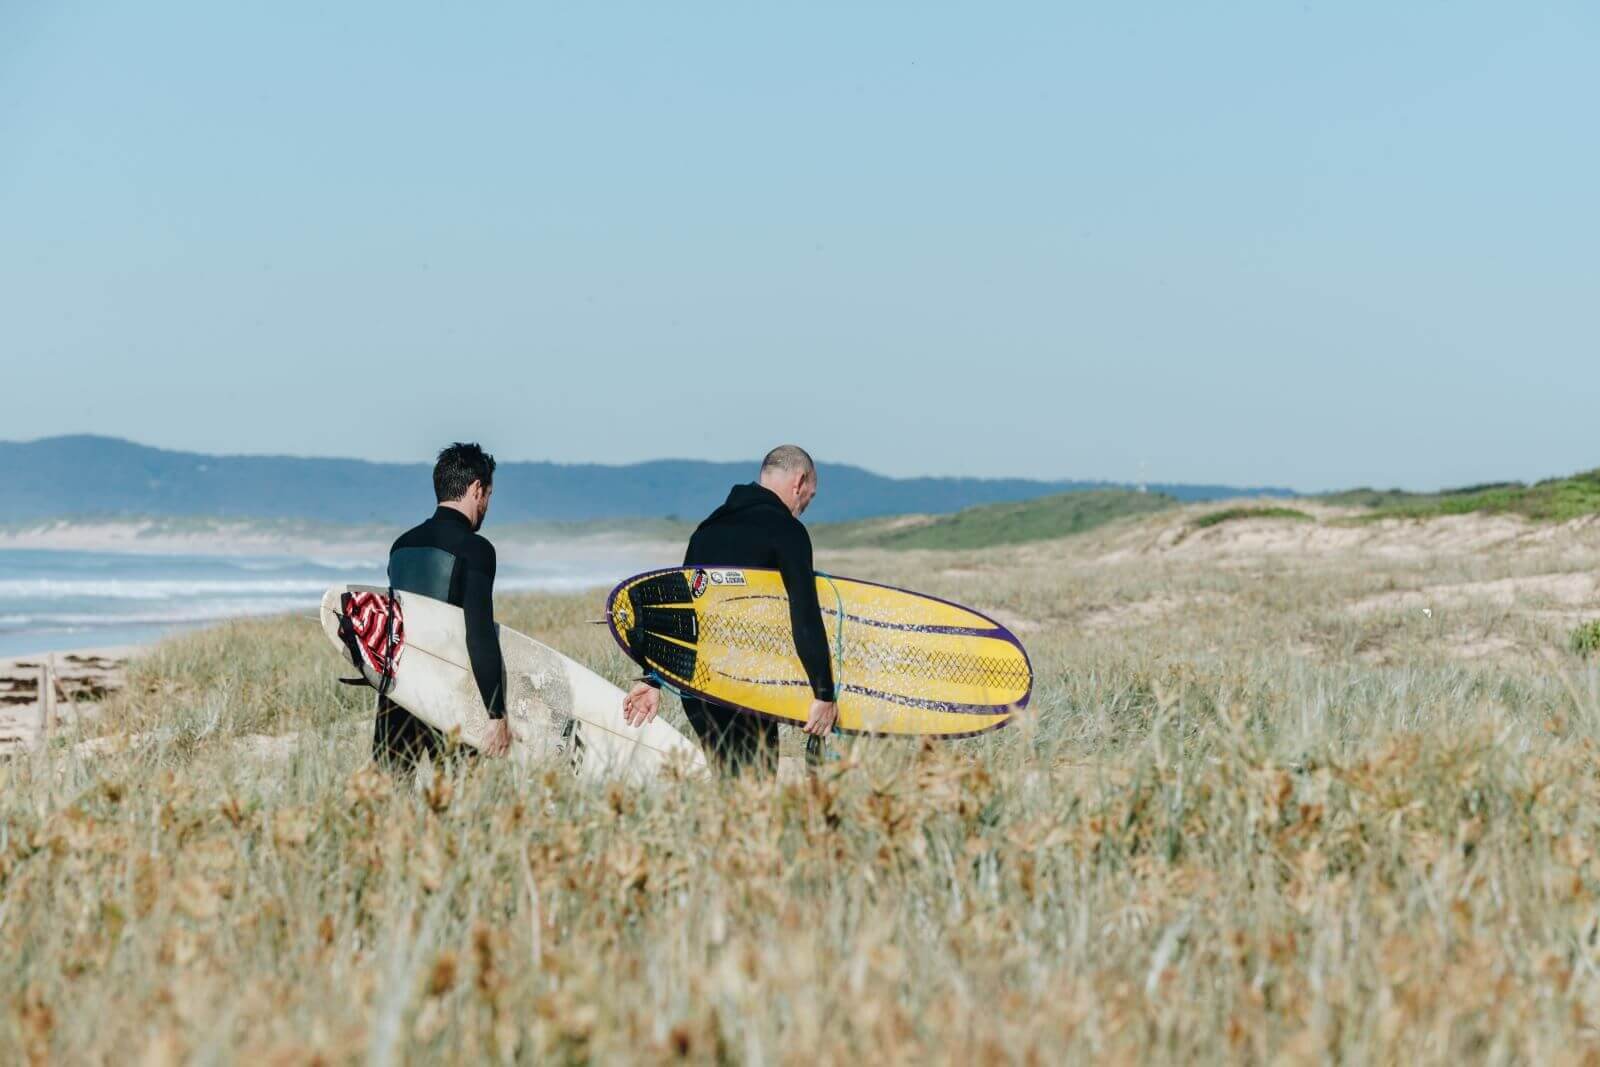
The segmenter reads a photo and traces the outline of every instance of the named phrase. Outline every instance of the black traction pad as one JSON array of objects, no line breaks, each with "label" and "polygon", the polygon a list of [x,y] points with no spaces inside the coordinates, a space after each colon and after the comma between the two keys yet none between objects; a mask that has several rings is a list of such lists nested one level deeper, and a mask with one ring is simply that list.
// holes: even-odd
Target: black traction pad
[{"label": "black traction pad", "polygon": [[697,658],[696,650],[672,643],[652,633],[644,633],[642,637],[642,657],[648,666],[658,669],[687,683],[693,679]]},{"label": "black traction pad", "polygon": [[698,639],[698,624],[696,612],[690,608],[668,607],[644,607],[639,612],[639,628],[647,632],[674,638],[694,644]]},{"label": "black traction pad", "polygon": [[687,577],[682,571],[673,571],[648,578],[628,588],[627,594],[636,614],[641,613],[644,608],[664,604],[691,604],[693,600]]}]

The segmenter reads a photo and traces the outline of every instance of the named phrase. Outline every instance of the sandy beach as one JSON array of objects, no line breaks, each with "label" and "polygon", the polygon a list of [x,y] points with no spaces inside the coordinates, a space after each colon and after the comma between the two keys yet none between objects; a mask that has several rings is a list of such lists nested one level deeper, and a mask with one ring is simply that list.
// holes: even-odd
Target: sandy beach
[{"label": "sandy beach", "polygon": [[[176,520],[57,520],[0,527],[0,549],[106,552],[131,555],[287,557],[382,561],[402,526],[346,526],[308,522],[261,522],[212,519]],[[579,564],[647,556],[676,557],[683,548],[679,541],[645,533],[637,535],[614,529],[560,536],[548,531],[515,526],[485,528],[507,563],[535,563],[554,558]],[[418,521],[427,516],[419,511]]]},{"label": "sandy beach", "polygon": [[220,520],[165,521],[147,520],[56,520],[0,528],[0,548],[92,551],[168,555],[286,555],[303,556],[329,553],[350,558],[381,557],[396,531],[375,527],[338,527],[304,523],[269,524]]},{"label": "sandy beach", "polygon": [[[47,653],[0,659],[0,756],[29,750],[56,730],[67,729],[96,717],[106,696],[125,686],[128,663],[145,651],[144,646],[116,646]],[[53,699],[48,699],[42,683],[48,671]]]}]

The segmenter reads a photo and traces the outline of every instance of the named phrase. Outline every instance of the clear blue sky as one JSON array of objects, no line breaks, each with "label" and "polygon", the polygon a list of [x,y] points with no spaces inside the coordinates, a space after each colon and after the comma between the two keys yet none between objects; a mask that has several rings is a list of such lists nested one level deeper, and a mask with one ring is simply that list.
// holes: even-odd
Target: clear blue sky
[{"label": "clear blue sky", "polygon": [[665,456],[743,459],[784,438],[890,474],[938,473],[1286,484],[1306,490],[1368,483],[1422,487],[1600,466],[1600,7],[1592,3],[748,4],[76,3],[0,2],[0,439],[92,430],[177,448],[417,459],[450,437],[478,437],[502,457],[620,462]]}]

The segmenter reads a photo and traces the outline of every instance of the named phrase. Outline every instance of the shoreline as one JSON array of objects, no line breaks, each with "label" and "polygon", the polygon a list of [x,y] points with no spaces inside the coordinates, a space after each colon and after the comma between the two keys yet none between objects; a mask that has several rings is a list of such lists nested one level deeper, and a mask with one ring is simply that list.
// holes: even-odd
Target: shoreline
[{"label": "shoreline", "polygon": [[[51,641],[48,631],[41,641],[42,647],[34,647],[26,638],[37,636],[40,631],[14,631],[9,634],[0,634],[0,645],[0,673],[10,669],[19,663],[35,663],[50,657],[61,659],[73,656],[114,655],[124,658],[132,658],[167,639],[229,621],[225,619],[200,619],[191,621],[157,624],[135,624],[103,627],[99,633],[78,631],[60,634],[60,642]],[[293,612],[276,612],[240,618],[268,618],[275,614],[293,614]]]},{"label": "shoreline", "polygon": [[135,555],[254,556],[305,556],[337,552],[360,558],[386,553],[389,543],[378,528],[329,530],[326,537],[308,529],[271,530],[249,523],[218,522],[193,530],[178,529],[152,521],[85,522],[54,520],[27,527],[0,528],[0,549],[27,551],[99,552]]},{"label": "shoreline", "polygon": [[[193,525],[168,520],[45,520],[33,525],[0,526],[0,550],[97,552],[149,556],[175,555],[331,558],[353,562],[382,560],[404,527],[383,525],[359,526],[322,525],[312,522],[267,523],[245,520],[197,520]],[[563,533],[511,525],[497,530],[491,519],[483,534],[512,560],[534,561],[546,554],[577,560],[666,551],[682,554],[681,543],[657,530],[630,531],[606,527]]]},{"label": "shoreline", "polygon": [[[315,611],[325,588],[342,584],[382,584],[392,532],[344,529],[322,535],[284,529],[262,529],[243,524],[208,524],[202,529],[176,530],[161,524],[128,521],[99,524],[56,522],[25,528],[0,528],[0,661],[55,652],[65,655],[79,648],[152,644],[168,635],[240,618]],[[621,538],[613,531],[567,540],[526,541],[533,531],[512,529],[490,532],[500,563],[496,594],[604,590],[629,575],[678,561],[682,545]]]}]

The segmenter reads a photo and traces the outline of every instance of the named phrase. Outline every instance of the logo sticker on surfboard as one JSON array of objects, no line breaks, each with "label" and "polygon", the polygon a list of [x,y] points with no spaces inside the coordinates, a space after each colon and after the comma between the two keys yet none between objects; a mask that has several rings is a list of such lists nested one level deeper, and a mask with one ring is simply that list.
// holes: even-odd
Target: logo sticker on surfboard
[{"label": "logo sticker on surfboard", "polygon": [[713,584],[735,586],[746,586],[746,580],[742,571],[730,570],[728,571],[710,571],[710,579]]},{"label": "logo sticker on surfboard", "polygon": [[703,569],[696,569],[692,577],[691,586],[691,591],[694,598],[698,599],[705,593],[708,583],[708,572]]}]

